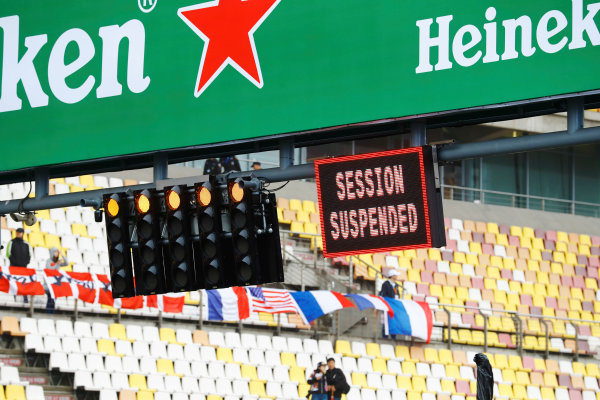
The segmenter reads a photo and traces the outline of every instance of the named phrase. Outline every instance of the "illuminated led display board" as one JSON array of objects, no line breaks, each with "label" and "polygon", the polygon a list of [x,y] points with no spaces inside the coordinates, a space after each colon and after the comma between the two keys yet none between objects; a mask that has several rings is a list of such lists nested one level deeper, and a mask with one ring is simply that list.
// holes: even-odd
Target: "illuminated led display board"
[{"label": "illuminated led display board", "polygon": [[315,164],[324,253],[326,257],[421,248],[441,247],[445,245],[445,237],[441,193],[435,182],[435,168],[430,145],[382,152],[318,160]]}]

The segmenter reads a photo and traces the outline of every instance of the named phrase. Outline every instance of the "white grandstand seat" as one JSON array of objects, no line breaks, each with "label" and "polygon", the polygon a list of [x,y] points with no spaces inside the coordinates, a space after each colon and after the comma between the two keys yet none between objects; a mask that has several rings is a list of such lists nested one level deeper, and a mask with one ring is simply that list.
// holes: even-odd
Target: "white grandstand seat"
[{"label": "white grandstand seat", "polygon": [[282,398],[283,396],[282,390],[281,388],[281,384],[276,382],[272,382],[268,381],[266,385],[266,395],[270,397],[278,398]]},{"label": "white grandstand seat", "polygon": [[[100,226],[95,222],[94,211],[89,208],[85,208],[81,210],[81,215],[82,223],[88,225],[88,227],[91,226]],[[89,233],[89,229],[88,232],[88,236],[93,236]]]},{"label": "white grandstand seat", "polygon": [[[156,373],[151,373],[147,375],[147,383],[148,389],[153,389],[157,391],[166,391],[165,387],[164,378],[163,376]],[[143,366],[143,361],[142,364]]]},{"label": "white grandstand seat", "polygon": [[462,220],[454,218],[452,218],[451,221],[451,227],[459,231],[463,231],[464,229]]},{"label": "white grandstand seat", "polygon": [[24,348],[26,352],[32,351],[37,352],[43,352],[44,350],[44,346],[43,342],[42,337],[37,334],[29,334],[25,336],[24,344]]},{"label": "white grandstand seat", "polygon": [[243,380],[234,380],[232,383],[232,388],[234,393],[235,393],[239,396],[250,396],[248,384],[248,382]]},{"label": "white grandstand seat", "polygon": [[191,344],[187,344],[184,348],[184,353],[185,359],[191,362],[192,361],[198,361],[202,360],[202,358],[200,352],[200,347],[198,344],[194,343],[189,343]]},{"label": "white grandstand seat", "polygon": [[241,375],[241,369],[239,364],[230,363],[226,363],[225,366],[225,376],[229,379],[231,380],[236,379],[243,379]]},{"label": "white grandstand seat", "polygon": [[34,385],[30,385],[25,388],[26,398],[28,400],[45,400],[45,397],[44,392],[42,386]]},{"label": "white grandstand seat", "polygon": [[437,265],[438,272],[442,273],[451,274],[449,262],[447,261],[439,261],[438,260]]},{"label": "white grandstand seat", "polygon": [[415,282],[405,281],[407,282],[403,282],[403,287],[405,292],[411,295],[417,295],[416,284]]},{"label": "white grandstand seat", "polygon": [[383,388],[389,390],[397,389],[397,385],[396,376],[389,374],[383,374],[381,377],[381,383]]},{"label": "white grandstand seat", "polygon": [[229,348],[232,348],[241,347],[241,341],[240,334],[236,332],[226,332],[224,337],[225,341],[225,346]]},{"label": "white grandstand seat", "polygon": [[569,400],[570,398],[568,390],[565,388],[556,388],[555,391],[555,396],[556,400]]},{"label": "white grandstand seat", "polygon": [[319,353],[325,356],[331,356],[336,353],[335,352],[331,341],[323,339],[318,340],[319,349]]},{"label": "white grandstand seat", "polygon": [[[557,349],[562,352],[566,351],[565,350],[563,340],[559,338],[551,338],[550,341],[550,347],[556,349]],[[568,331],[567,329],[567,333],[568,335]]]},{"label": "white grandstand seat", "polygon": [[115,187],[120,187],[124,185],[124,183],[122,179],[114,177],[109,177],[108,182],[108,187],[112,188]]},{"label": "white grandstand seat", "polygon": [[150,345],[150,353],[153,358],[168,358],[167,351],[167,347],[165,342],[155,341],[157,342],[151,342]]},{"label": "white grandstand seat", "polygon": [[358,371],[362,372],[363,373],[373,372],[372,362],[370,359],[364,358],[359,358],[357,361],[357,365]]},{"label": "white grandstand seat", "polygon": [[389,255],[385,257],[387,267],[388,266],[394,268],[399,268],[399,265],[398,260],[396,256],[391,256]]},{"label": "white grandstand seat", "polygon": [[287,382],[282,384],[282,392],[285,393],[286,397],[292,399],[299,399],[297,383],[295,382]]},{"label": "white grandstand seat", "polygon": [[364,342],[352,341],[351,343],[351,347],[352,353],[358,355],[362,357],[367,357],[366,348],[366,346]]},{"label": "white grandstand seat", "polygon": [[472,367],[468,366],[460,366],[460,374],[462,379],[464,380],[473,381],[475,380],[474,371]]},{"label": "white grandstand seat", "polygon": [[204,395],[199,393],[194,393],[189,396],[189,400],[204,400],[206,399]]},{"label": "white grandstand seat", "polygon": [[54,370],[59,369],[64,372],[74,372],[74,370],[68,370],[68,357],[67,353],[61,352],[54,352],[50,354],[48,366],[49,370]]},{"label": "white grandstand seat", "polygon": [[243,364],[249,364],[248,351],[244,348],[234,348],[232,354],[233,359],[237,362]]},{"label": "white grandstand seat", "polygon": [[73,384],[74,388],[84,388],[87,390],[99,390],[99,388],[96,388],[94,385],[91,372],[83,370],[79,370],[75,372],[74,377]]},{"label": "white grandstand seat", "polygon": [[392,398],[390,392],[391,391],[385,390],[380,389],[376,391],[377,400],[392,400]]},{"label": "white grandstand seat", "polygon": [[440,379],[435,377],[430,376],[426,378],[427,391],[433,392],[436,393],[440,393],[442,392],[441,383]]},{"label": "white grandstand seat", "polygon": [[111,383],[112,389],[119,390],[125,390],[130,389],[129,384],[128,375],[124,373],[120,372],[115,372],[111,374]]},{"label": "white grandstand seat", "polygon": [[208,377],[207,365],[206,362],[202,361],[192,361],[191,366],[192,376],[197,377]]},{"label": "white grandstand seat", "polygon": [[305,353],[299,353],[297,354],[296,355],[296,364],[301,367],[304,367],[307,371],[315,367],[312,363],[311,357],[309,354]]},{"label": "white grandstand seat", "polygon": [[99,400],[118,400],[118,398],[116,390],[101,390],[99,396]]},{"label": "white grandstand seat", "polygon": [[250,349],[249,352],[249,358],[250,364],[257,366],[260,365],[264,365],[265,363],[265,352],[259,349]]},{"label": "white grandstand seat", "polygon": [[[6,219],[7,225],[7,227],[12,230],[20,228],[23,228],[23,223],[21,222],[16,222],[11,219],[13,218],[8,218]],[[11,235],[7,236],[10,237],[10,236]]]},{"label": "white grandstand seat", "polygon": [[463,274],[468,276],[473,277],[475,276],[475,270],[473,265],[469,264],[463,264],[462,269]]},{"label": "white grandstand seat", "polygon": [[140,325],[136,325],[132,324],[133,325],[126,325],[126,334],[128,338],[135,338],[136,342],[143,339],[143,333],[142,328]]},{"label": "white grandstand seat", "polygon": [[[137,340],[133,342],[133,354],[139,358],[145,357],[149,357],[150,355],[149,347],[147,342]],[[137,336],[130,336],[128,331],[127,333],[127,337],[133,337],[135,338]]]},{"label": "white grandstand seat", "polygon": [[0,363],[0,385],[4,385],[15,384],[22,385],[27,383],[24,382],[20,382],[19,372],[17,367],[9,366],[3,366],[2,367]]},{"label": "white grandstand seat", "polygon": [[93,382],[94,386],[98,389],[111,389],[113,388],[111,380],[111,376],[108,372],[102,371],[98,371],[93,374]]},{"label": "white grandstand seat", "polygon": [[273,377],[275,382],[288,382],[289,380],[289,367],[280,365],[273,368]]},{"label": "white grandstand seat", "polygon": [[92,252],[94,251],[93,246],[92,239],[87,237],[78,237],[77,240],[77,246],[79,250],[83,252],[88,251]]},{"label": "white grandstand seat", "polygon": [[170,375],[164,377],[164,384],[167,391],[171,393],[182,392],[181,379],[177,376]]},{"label": "white grandstand seat", "polygon": [[394,374],[402,374],[402,370],[400,361],[391,359],[392,360],[388,360],[387,365],[388,372]]},{"label": "white grandstand seat", "polygon": [[268,350],[273,348],[272,347],[271,337],[270,337],[266,335],[257,335],[256,339],[257,343],[257,347],[256,348],[264,350]]},{"label": "white grandstand seat", "polygon": [[430,368],[430,365],[426,363],[418,362],[416,365],[416,369],[418,377],[419,376],[426,376],[424,377],[432,376]]},{"label": "white grandstand seat", "polygon": [[184,360],[185,358],[183,351],[183,346],[176,344],[172,343],[167,345],[167,357],[165,358],[168,358],[172,360]]},{"label": "white grandstand seat", "polygon": [[286,352],[288,347],[287,341],[285,337],[279,336],[274,336],[272,339],[272,345],[274,350],[280,352]]},{"label": "white grandstand seat", "polygon": [[105,370],[112,373],[113,372],[123,372],[122,359],[121,357],[113,355],[108,355],[105,359]]},{"label": "white grandstand seat", "polygon": [[452,395],[451,398],[451,400],[465,400],[465,396],[463,395]]},{"label": "white grandstand seat", "polygon": [[585,376],[584,379],[584,385],[586,389],[595,390],[593,391],[600,392],[600,387],[599,389],[598,381],[595,377],[589,376]]},{"label": "white grandstand seat", "polygon": [[117,340],[115,343],[115,349],[116,353],[125,356],[132,356],[133,354],[132,345],[130,341],[122,340]]},{"label": "white grandstand seat", "polygon": [[218,331],[211,331],[208,333],[209,339],[209,341],[211,345],[219,347],[226,347],[225,340],[225,338],[222,332]]},{"label": "white grandstand seat", "polygon": [[143,326],[142,329],[143,334],[143,338],[147,343],[160,342],[160,337],[158,328],[154,326]]},{"label": "white grandstand seat", "polygon": [[154,393],[154,400],[171,400],[171,394],[167,392],[159,391],[158,391]]},{"label": "white grandstand seat", "polygon": [[468,254],[470,253],[469,244],[469,242],[465,240],[457,240],[457,251],[462,252]]},{"label": "white grandstand seat", "polygon": [[55,320],[55,324],[56,332],[59,332],[61,337],[74,337],[73,324],[71,321],[62,319],[57,319],[59,320]]},{"label": "white grandstand seat", "polygon": [[92,338],[84,337],[80,339],[80,344],[81,352],[85,354],[99,354],[96,339]]},{"label": "white grandstand seat", "polygon": [[122,358],[122,363],[123,371],[129,374],[139,374],[140,372],[139,363],[137,357],[130,356],[126,356]]},{"label": "white grandstand seat", "polygon": [[513,270],[513,281],[521,282],[525,282],[525,275],[523,271],[519,270]]},{"label": "white grandstand seat", "polygon": [[542,397],[541,392],[539,387],[530,385],[528,386],[527,387],[527,396],[529,399],[536,400],[542,400]]},{"label": "white grandstand seat", "polygon": [[304,351],[301,338],[295,337],[288,337],[287,339],[288,347],[287,351],[295,353],[299,353],[304,352]]},{"label": "white grandstand seat", "polygon": [[189,400],[189,397],[187,393],[174,393],[170,396],[172,396],[172,400]]},{"label": "white grandstand seat", "polygon": [[20,319],[20,327],[21,331],[30,333],[34,334],[38,334],[38,329],[37,320],[32,318],[26,317],[24,317]]},{"label": "white grandstand seat", "polygon": [[109,186],[108,178],[104,176],[96,175],[93,176],[94,184],[96,186],[102,188],[108,188]]},{"label": "white grandstand seat", "polygon": [[500,279],[496,281],[498,290],[501,290],[506,292],[510,292],[509,284],[507,280],[501,279]]},{"label": "white grandstand seat", "polygon": [[92,372],[101,371],[105,371],[104,361],[102,356],[99,354],[90,354],[86,356],[86,368],[87,370]]},{"label": "white grandstand seat", "polygon": [[344,371],[348,373],[357,372],[360,370],[358,370],[356,358],[352,357],[342,357],[341,367],[343,371]]},{"label": "white grandstand seat", "polygon": [[362,389],[361,390],[361,399],[364,400],[375,400],[377,399],[374,389],[364,388]]},{"label": "white grandstand seat", "polygon": [[156,359],[153,357],[144,357],[140,359],[140,369],[141,373],[146,375],[153,374],[158,374],[157,369]]},{"label": "white grandstand seat", "polygon": [[199,390],[201,394],[206,394],[208,395],[213,394],[217,394],[215,383],[214,379],[205,377],[203,377],[199,379]]},{"label": "white grandstand seat", "polygon": [[211,363],[209,364],[208,365],[208,376],[209,376],[214,379],[215,378],[221,378],[226,376],[225,373],[224,364],[222,363]]},{"label": "white grandstand seat", "polygon": [[380,347],[380,351],[382,358],[391,359],[396,359],[394,346],[390,344],[381,344]]},{"label": "white grandstand seat", "polygon": [[199,391],[198,383],[198,379],[190,376],[184,376],[182,379],[182,391],[189,394],[195,393]]},{"label": "white grandstand seat", "polygon": [[371,387],[372,388],[379,389],[383,388],[382,379],[382,374],[378,373],[371,372],[367,374],[367,386]]},{"label": "white grandstand seat", "polygon": [[186,360],[184,359],[174,360],[174,370],[175,374],[183,377],[184,376],[189,376],[193,373],[191,373],[190,363]]},{"label": "white grandstand seat", "polygon": [[88,226],[88,235],[96,237],[92,241],[94,252],[101,253],[107,252],[106,240],[104,237],[104,232],[100,225],[95,224]]},{"label": "white grandstand seat", "polygon": [[66,216],[65,212],[63,208],[59,208],[55,209],[50,209],[50,218],[55,221],[66,221]]},{"label": "white grandstand seat", "polygon": [[71,224],[76,223],[82,224],[83,222],[81,216],[81,212],[79,208],[77,207],[68,207],[66,210],[66,220],[71,223]]},{"label": "white grandstand seat", "polygon": [[436,400],[436,394],[434,393],[430,393],[424,392],[422,395],[422,400]]},{"label": "white grandstand seat", "polygon": [[249,333],[245,333],[241,334],[241,343],[243,348],[249,349],[253,348],[257,348],[256,337],[256,335]]},{"label": "white grandstand seat", "polygon": [[279,352],[274,350],[269,350],[265,351],[265,365],[274,366],[281,365],[281,357]]},{"label": "white grandstand seat", "polygon": [[346,399],[348,400],[362,400],[360,389],[356,387],[352,387],[346,396]]},{"label": "white grandstand seat", "polygon": [[68,354],[75,353],[80,353],[81,351],[79,343],[79,341],[76,337],[72,337],[68,336],[62,338],[62,348],[64,352]]},{"label": "white grandstand seat", "polygon": [[45,233],[52,234],[57,234],[56,225],[55,221],[50,220],[46,220],[42,219],[41,221],[40,219],[40,230]]},{"label": "white grandstand seat", "polygon": [[98,253],[94,251],[86,251],[82,253],[83,260],[83,264],[88,265],[86,266],[98,265],[100,264],[99,257]]},{"label": "white grandstand seat", "polygon": [[304,352],[305,352],[312,355],[313,354],[319,354],[320,352],[318,342],[314,339],[307,338],[303,340],[303,344]]},{"label": "white grandstand seat", "polygon": [[435,363],[431,365],[431,376],[441,379],[446,378],[446,373],[444,365]]},{"label": "white grandstand seat", "polygon": [[48,354],[54,352],[63,352],[62,347],[61,340],[59,337],[55,336],[45,336],[43,340],[43,345],[44,347],[42,352]]},{"label": "white grandstand seat", "polygon": [[110,339],[109,331],[108,326],[106,323],[100,322],[93,322],[92,325],[92,336],[97,339]]},{"label": "white grandstand seat", "polygon": [[448,238],[451,240],[457,240],[455,241],[461,240],[460,231],[456,229],[452,228],[449,228],[448,231]]},{"label": "white grandstand seat", "polygon": [[215,349],[213,347],[203,346],[200,349],[200,353],[201,359],[205,362],[218,362]]},{"label": "white grandstand seat", "polygon": [[595,392],[587,390],[583,390],[585,391],[582,391],[582,400],[594,400],[596,399],[596,395]]},{"label": "white grandstand seat", "polygon": [[272,368],[270,366],[262,365],[258,365],[257,368],[257,376],[259,380],[269,381],[273,381],[274,380]]},{"label": "white grandstand seat", "polygon": [[87,322],[83,321],[76,321],[74,324],[74,333],[76,337],[81,338],[88,338],[93,337],[91,329],[91,325]]},{"label": "white grandstand seat", "polygon": [[227,378],[218,378],[215,383],[216,391],[216,392],[221,396],[225,395],[226,396],[234,394],[232,389],[231,380]]}]

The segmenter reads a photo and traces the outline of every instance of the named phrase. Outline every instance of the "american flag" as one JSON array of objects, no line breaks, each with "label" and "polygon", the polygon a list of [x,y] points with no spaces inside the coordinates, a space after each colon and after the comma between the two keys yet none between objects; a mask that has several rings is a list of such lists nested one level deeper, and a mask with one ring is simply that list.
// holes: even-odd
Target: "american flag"
[{"label": "american flag", "polygon": [[255,287],[249,287],[249,292],[254,312],[264,312],[273,314],[276,313],[299,313],[295,302],[287,290]]}]

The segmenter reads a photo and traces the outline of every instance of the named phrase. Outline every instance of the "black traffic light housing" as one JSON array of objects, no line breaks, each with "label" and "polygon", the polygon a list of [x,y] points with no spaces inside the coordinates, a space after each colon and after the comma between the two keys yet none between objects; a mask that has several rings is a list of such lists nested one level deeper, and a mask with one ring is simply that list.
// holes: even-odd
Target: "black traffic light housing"
[{"label": "black traffic light housing", "polygon": [[115,193],[103,195],[103,203],[105,214],[105,220],[107,235],[107,242],[109,253],[109,260],[112,289],[112,294],[114,298],[130,297],[135,296],[135,290],[134,286],[130,242],[130,233],[128,220],[130,213],[129,205],[126,193]]},{"label": "black traffic light housing", "polygon": [[173,292],[178,292],[194,290],[198,289],[196,280],[193,257],[193,250],[191,234],[191,226],[193,209],[192,206],[193,194],[188,189],[186,185],[165,187],[164,192],[166,211],[166,222],[165,222],[168,244],[165,250],[165,270],[168,291]]},{"label": "black traffic light housing", "polygon": [[146,190],[136,191],[133,194],[135,230],[137,239],[137,246],[133,251],[135,271],[136,295],[142,295],[161,294],[167,292],[166,288],[160,227],[161,201],[159,194],[154,190]]}]

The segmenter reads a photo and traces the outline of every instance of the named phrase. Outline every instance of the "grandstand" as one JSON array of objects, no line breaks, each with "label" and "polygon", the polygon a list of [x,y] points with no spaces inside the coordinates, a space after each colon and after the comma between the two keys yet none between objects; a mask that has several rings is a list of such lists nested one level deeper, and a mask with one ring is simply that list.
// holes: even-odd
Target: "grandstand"
[{"label": "grandstand", "polygon": [[[461,400],[473,399],[476,391],[473,354],[486,350],[494,369],[496,399],[600,400],[598,350],[600,346],[599,236],[551,229],[454,218],[446,218],[446,248],[364,255],[327,261],[320,256],[319,217],[314,201],[279,197],[278,216],[285,236],[286,286],[294,289],[303,286],[331,289],[331,281],[343,285],[340,290],[377,291],[381,275],[395,268],[404,286],[403,298],[427,301],[433,310],[435,330],[430,344],[376,338],[372,327],[350,326],[338,333],[327,324],[306,326],[298,315],[255,313],[239,324],[204,322],[200,330],[199,293],[188,293],[182,314],[163,314],[154,309],[120,311],[110,307],[79,302],[66,298],[57,299],[57,315],[42,314],[46,296],[36,296],[30,304],[1,292],[0,400],[45,399],[159,400],[274,399],[304,399],[308,390],[306,379],[318,362],[333,355],[353,386],[346,399]],[[94,222],[93,211],[76,207],[37,212],[39,223],[26,229],[25,239],[34,247],[31,267],[43,268],[50,247],[60,247],[71,263],[65,270],[106,274],[108,270],[104,225]],[[52,180],[51,193],[63,193],[138,183],[94,175]],[[28,183],[0,187],[0,199],[23,198],[29,191]],[[3,244],[21,224],[2,217]],[[301,264],[307,270],[306,283],[290,272]],[[305,263],[299,254],[318,255]],[[32,306],[33,315],[25,318],[23,310]],[[0,265],[9,265],[0,257]]]}]

